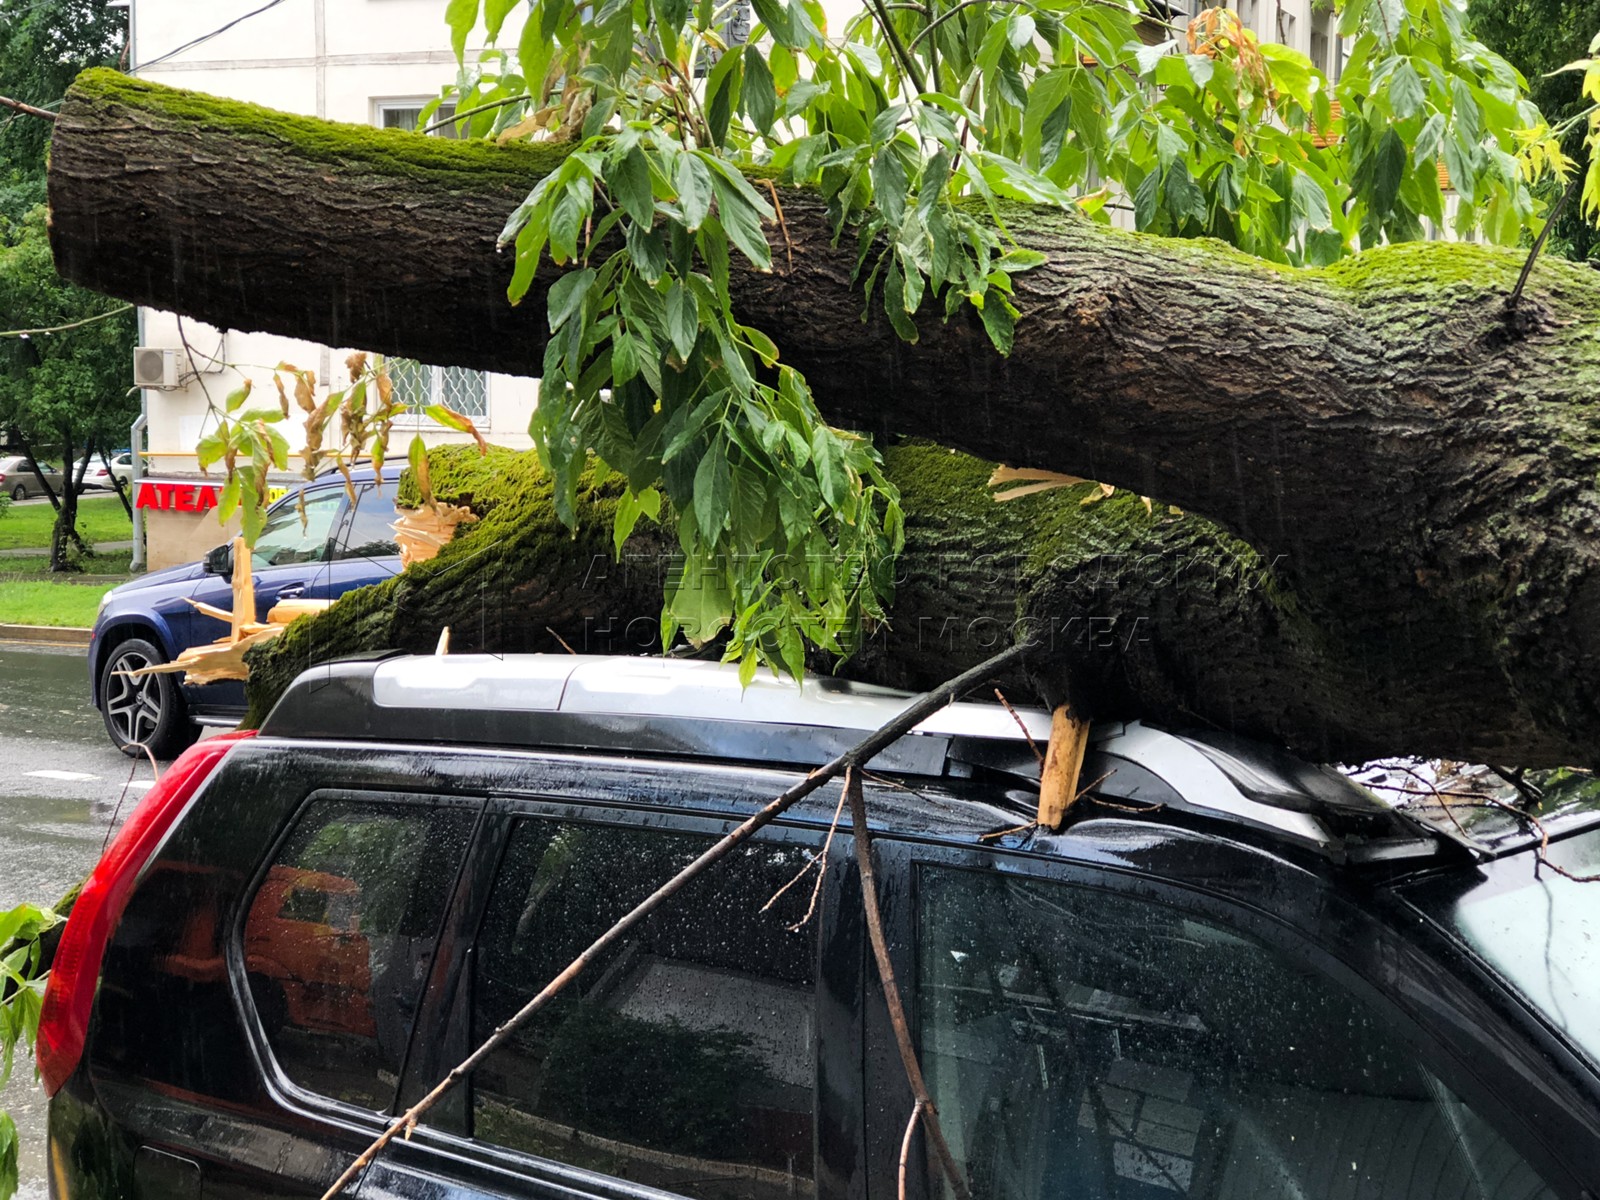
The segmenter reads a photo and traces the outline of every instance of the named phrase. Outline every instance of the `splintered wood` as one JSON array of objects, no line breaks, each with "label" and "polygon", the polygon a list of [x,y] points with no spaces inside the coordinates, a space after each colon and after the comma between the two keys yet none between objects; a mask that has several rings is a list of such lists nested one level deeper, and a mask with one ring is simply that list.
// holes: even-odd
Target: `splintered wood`
[{"label": "splintered wood", "polygon": [[1088,742],[1089,722],[1074,716],[1068,706],[1062,705],[1053,711],[1050,737],[1041,774],[1041,785],[1037,821],[1042,828],[1052,831],[1059,830],[1068,811],[1078,797],[1078,783]]},{"label": "splintered wood", "polygon": [[400,517],[392,525],[400,551],[403,568],[432,559],[455,535],[458,526],[478,519],[468,507],[460,505],[438,504],[411,510],[400,510]]},{"label": "splintered wood", "polygon": [[201,684],[227,680],[246,680],[250,671],[243,657],[251,647],[276,638],[298,617],[324,611],[332,600],[281,600],[269,610],[265,623],[257,620],[252,560],[240,536],[233,543],[232,612],[192,599],[187,600],[197,611],[228,624],[230,632],[213,642],[184,649],[172,661],[121,673],[133,677],[154,674],[183,672],[187,684]]}]

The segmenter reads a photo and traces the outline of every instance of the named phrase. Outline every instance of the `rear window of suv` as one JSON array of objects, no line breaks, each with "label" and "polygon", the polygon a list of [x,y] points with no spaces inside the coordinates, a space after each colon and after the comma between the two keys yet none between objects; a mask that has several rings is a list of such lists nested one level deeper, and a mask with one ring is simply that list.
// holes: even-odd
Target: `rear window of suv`
[{"label": "rear window of suv", "polygon": [[244,928],[243,950],[250,991],[278,1065],[293,1083],[312,1092],[367,1109],[387,1111],[392,1103],[443,916],[472,831],[476,810],[452,805],[331,799],[310,802],[273,858],[252,899]]}]

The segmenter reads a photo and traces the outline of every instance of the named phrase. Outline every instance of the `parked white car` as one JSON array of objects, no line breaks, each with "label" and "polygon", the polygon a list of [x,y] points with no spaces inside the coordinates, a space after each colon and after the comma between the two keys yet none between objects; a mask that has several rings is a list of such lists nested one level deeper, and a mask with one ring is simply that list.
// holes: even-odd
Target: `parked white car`
[{"label": "parked white car", "polygon": [[[83,486],[85,490],[114,490],[114,480],[120,480],[125,487],[131,484],[133,466],[131,452],[124,452],[104,459],[98,454],[91,459],[83,474]],[[83,460],[73,465],[72,474],[75,479]]]}]

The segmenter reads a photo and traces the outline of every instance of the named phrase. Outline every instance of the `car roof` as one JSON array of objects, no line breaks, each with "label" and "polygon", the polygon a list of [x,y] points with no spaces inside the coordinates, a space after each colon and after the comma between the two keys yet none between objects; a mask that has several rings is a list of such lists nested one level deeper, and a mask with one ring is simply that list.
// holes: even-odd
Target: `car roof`
[{"label": "car roof", "polygon": [[[496,747],[789,770],[817,766],[848,750],[903,709],[912,694],[810,674],[800,683],[763,673],[745,686],[734,664],[644,656],[376,654],[317,666],[292,683],[260,729],[264,737],[463,747]],[[1176,734],[1137,722],[1095,725],[1081,777],[1097,795],[1131,806],[1152,806],[1175,818],[1338,862],[1386,864],[1431,861],[1446,849],[1447,839],[1341,775],[1251,742]],[[940,711],[872,760],[871,768],[917,790],[937,785],[953,799],[982,804],[972,821],[991,829],[998,809],[1023,818],[1036,812],[1040,768],[1034,747],[1049,739],[1051,715],[1042,709],[960,701]]]}]

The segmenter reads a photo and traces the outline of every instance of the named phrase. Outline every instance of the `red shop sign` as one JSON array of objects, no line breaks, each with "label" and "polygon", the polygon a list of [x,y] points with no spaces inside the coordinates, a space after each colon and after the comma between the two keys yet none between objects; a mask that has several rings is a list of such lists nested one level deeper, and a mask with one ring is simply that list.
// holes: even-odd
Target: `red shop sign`
[{"label": "red shop sign", "polygon": [[142,509],[150,509],[189,512],[202,512],[217,508],[219,499],[220,485],[211,483],[198,483],[174,481],[144,480],[140,482],[135,507]]}]

